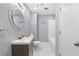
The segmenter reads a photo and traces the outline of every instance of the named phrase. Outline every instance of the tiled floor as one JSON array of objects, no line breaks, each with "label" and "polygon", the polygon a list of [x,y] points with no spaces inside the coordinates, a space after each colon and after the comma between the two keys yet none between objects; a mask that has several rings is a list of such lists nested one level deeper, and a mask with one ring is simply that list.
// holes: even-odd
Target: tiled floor
[{"label": "tiled floor", "polygon": [[34,47],[34,50],[33,55],[36,56],[55,56],[54,51],[52,51],[48,43],[46,42],[42,42],[38,45],[40,46]]}]

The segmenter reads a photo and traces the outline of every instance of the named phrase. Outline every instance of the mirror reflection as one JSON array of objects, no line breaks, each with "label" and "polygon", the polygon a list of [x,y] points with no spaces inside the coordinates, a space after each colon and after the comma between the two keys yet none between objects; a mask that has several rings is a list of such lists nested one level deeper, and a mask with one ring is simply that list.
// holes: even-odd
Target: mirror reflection
[{"label": "mirror reflection", "polygon": [[13,24],[17,29],[21,29],[23,26],[24,22],[24,18],[21,10],[17,8],[14,8],[12,11],[11,15],[11,19],[13,23]]}]

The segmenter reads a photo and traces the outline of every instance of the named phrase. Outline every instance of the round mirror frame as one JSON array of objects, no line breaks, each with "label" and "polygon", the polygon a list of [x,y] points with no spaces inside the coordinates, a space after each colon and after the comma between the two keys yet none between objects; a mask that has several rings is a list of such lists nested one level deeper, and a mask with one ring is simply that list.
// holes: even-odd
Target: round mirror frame
[{"label": "round mirror frame", "polygon": [[[9,16],[10,20],[9,18],[10,22],[10,23],[13,28],[13,29],[18,30],[22,29],[23,25],[22,27],[18,27],[15,22],[14,20],[14,16],[13,13],[15,9],[19,10],[21,15],[22,15],[23,21],[22,25],[23,24],[24,26],[24,16],[22,12],[22,10],[21,10],[17,7],[12,7],[9,12]],[[16,15],[15,17],[17,17]]]}]

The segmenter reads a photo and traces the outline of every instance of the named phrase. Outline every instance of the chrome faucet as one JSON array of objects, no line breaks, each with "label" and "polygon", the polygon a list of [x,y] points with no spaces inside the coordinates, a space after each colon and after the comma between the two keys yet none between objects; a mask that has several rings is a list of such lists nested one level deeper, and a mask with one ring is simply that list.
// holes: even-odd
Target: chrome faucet
[{"label": "chrome faucet", "polygon": [[22,35],[17,38],[20,40],[25,36],[23,35]]}]

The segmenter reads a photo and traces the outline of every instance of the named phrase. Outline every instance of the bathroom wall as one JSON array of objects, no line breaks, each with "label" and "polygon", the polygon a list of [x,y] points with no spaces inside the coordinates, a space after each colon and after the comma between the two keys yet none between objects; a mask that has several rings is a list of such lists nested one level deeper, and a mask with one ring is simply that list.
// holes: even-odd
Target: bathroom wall
[{"label": "bathroom wall", "polygon": [[57,20],[53,19],[49,19],[51,20],[48,20],[48,27],[49,37],[54,38],[55,38],[55,21]]},{"label": "bathroom wall", "polygon": [[2,32],[0,32],[0,55],[4,55],[2,56],[7,55],[11,55],[11,46],[10,48],[11,44],[11,41],[14,40],[15,40],[16,33],[15,35],[16,32],[12,29],[12,28],[9,22],[8,13],[9,9],[11,5],[12,4],[0,4],[0,28],[6,29],[6,30],[10,32],[6,32],[6,34]]},{"label": "bathroom wall", "polygon": [[31,15],[30,19],[31,17],[30,29],[31,33],[34,35],[34,39],[37,40],[37,13],[33,13],[29,14]]},{"label": "bathroom wall", "polygon": [[48,20],[48,42],[53,52],[55,52],[55,29],[56,27],[55,26],[56,22],[55,24],[56,21],[55,16],[52,16],[52,18]]},{"label": "bathroom wall", "polygon": [[72,6],[67,6],[65,7],[64,5],[64,8],[62,7],[60,15],[60,24],[61,28],[60,26],[61,30],[61,37],[60,41],[61,47],[61,55],[64,56],[79,56],[79,46],[76,46],[75,43],[79,43],[79,4],[75,5],[74,2]]},{"label": "bathroom wall", "polygon": [[[0,33],[0,56],[7,56],[11,55],[11,41],[16,40],[17,36],[22,33],[19,31],[15,31],[12,27],[9,21],[9,11],[10,7],[14,6],[14,4],[11,4],[7,3],[9,4],[5,3],[1,3],[0,6],[0,30],[1,28],[7,30],[3,32],[1,30]],[[29,12],[29,11],[28,10],[28,12]],[[28,24],[27,23],[27,25],[28,25]],[[26,28],[27,28],[27,27],[26,26]]]},{"label": "bathroom wall", "polygon": [[25,23],[24,21],[24,26],[22,30],[20,31],[24,32],[25,36],[29,36],[30,34],[30,23],[31,21],[30,16],[30,12],[28,8],[26,6],[25,9],[23,13],[24,15],[25,21],[24,19]]}]

